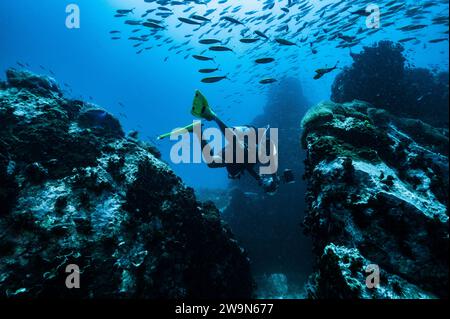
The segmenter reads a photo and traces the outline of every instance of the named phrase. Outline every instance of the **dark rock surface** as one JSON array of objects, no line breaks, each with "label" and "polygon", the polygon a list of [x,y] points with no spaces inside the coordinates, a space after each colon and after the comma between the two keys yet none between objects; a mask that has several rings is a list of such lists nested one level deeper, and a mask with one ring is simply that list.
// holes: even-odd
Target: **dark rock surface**
[{"label": "dark rock surface", "polygon": [[331,100],[339,103],[350,102],[356,99],[366,101],[376,107],[382,108],[397,116],[418,119],[437,127],[449,127],[449,72],[439,72],[421,68],[417,68],[409,64],[404,54],[404,49],[402,45],[388,41],[381,41],[369,47],[364,47],[360,53],[352,53],[353,62],[351,66],[345,68],[338,75],[333,83]]},{"label": "dark rock surface", "polygon": [[[302,124],[304,130],[302,142],[307,152],[305,177],[308,181],[307,202],[308,210],[304,222],[306,232],[312,236],[315,256],[315,270],[307,290],[310,298],[423,298],[448,297],[448,225],[448,173],[448,129],[437,129],[419,120],[400,118],[364,102],[354,101],[343,104],[324,102],[311,109],[304,117]],[[368,289],[365,282],[367,275],[364,268],[370,264],[378,265],[381,272],[379,288]]]},{"label": "dark rock surface", "polygon": [[[7,82],[2,84],[0,97],[0,296],[39,297],[126,298],[213,298],[250,297],[253,289],[248,260],[213,205],[199,203],[192,192],[158,157],[158,152],[151,146],[132,138],[125,138],[119,122],[111,115],[93,105],[64,98],[54,80],[11,69],[7,73]],[[65,285],[65,269],[68,264],[77,264],[81,271],[81,288],[68,290]]]}]

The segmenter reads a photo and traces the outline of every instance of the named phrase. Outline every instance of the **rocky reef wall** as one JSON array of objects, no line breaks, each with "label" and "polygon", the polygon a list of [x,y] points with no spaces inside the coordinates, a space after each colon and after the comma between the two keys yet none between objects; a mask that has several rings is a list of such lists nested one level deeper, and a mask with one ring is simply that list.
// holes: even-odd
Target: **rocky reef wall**
[{"label": "rocky reef wall", "polygon": [[431,70],[423,68],[417,68],[408,61],[402,45],[389,41],[381,41],[363,49],[360,53],[351,53],[353,62],[350,66],[344,67],[343,71],[336,77],[332,87],[332,101],[340,103],[350,102],[356,99],[368,102],[374,106],[385,109],[396,116],[419,119],[436,127],[449,127],[449,76],[448,71]]},{"label": "rocky reef wall", "polygon": [[[12,69],[7,71],[7,81],[0,84],[0,297],[155,298],[248,298],[252,296],[253,285],[246,255],[233,238],[229,229],[222,221],[218,210],[211,204],[197,202],[192,189],[186,187],[160,158],[157,149],[130,136],[125,136],[119,122],[107,112],[89,103],[64,98],[56,82],[50,78]],[[66,289],[66,267],[71,263],[80,267],[81,289]]]},{"label": "rocky reef wall", "polygon": [[[449,188],[448,129],[437,129],[419,120],[398,117],[381,108],[356,100],[345,104],[324,102],[312,108],[304,117],[302,123],[303,129],[302,144],[307,153],[305,164],[305,177],[308,183],[306,199],[307,211],[304,221],[305,231],[312,237],[315,259],[314,272],[307,287],[308,296],[312,298],[425,298],[448,297],[448,243],[448,192]],[[368,273],[365,268],[371,264],[380,268],[380,282],[378,288],[370,288],[366,284]]]}]

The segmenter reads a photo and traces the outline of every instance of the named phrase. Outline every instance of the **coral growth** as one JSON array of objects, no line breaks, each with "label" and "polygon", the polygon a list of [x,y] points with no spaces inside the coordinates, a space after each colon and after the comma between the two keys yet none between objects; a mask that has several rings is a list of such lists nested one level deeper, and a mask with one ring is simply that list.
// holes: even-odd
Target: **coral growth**
[{"label": "coral growth", "polygon": [[[320,104],[310,110],[303,120],[303,146],[307,151],[305,176],[308,182],[308,189],[306,198],[308,210],[304,221],[305,231],[312,236],[316,259],[315,268],[308,290],[309,297],[322,298],[425,298],[448,297],[448,172],[448,131],[434,128],[418,120],[400,118],[364,102],[355,101],[343,104],[328,102]],[[366,276],[365,267],[370,264],[377,264],[381,270],[380,287],[371,289],[365,285]]]},{"label": "coral growth", "polygon": [[[198,202],[190,189],[160,160],[154,148],[134,138],[125,138],[118,121],[108,113],[84,102],[65,99],[54,80],[29,73],[9,70],[0,97],[0,296],[40,297],[125,298],[204,298],[251,297],[253,287],[246,255],[236,242],[214,206]],[[65,268],[70,264],[79,265],[81,273],[81,289],[67,289],[65,283]]]},{"label": "coral growth", "polygon": [[365,47],[360,54],[352,53],[353,63],[350,67],[346,67],[336,78],[332,88],[332,100],[339,103],[350,102],[356,99],[365,101],[377,107],[384,108],[396,116],[416,118],[438,127],[448,127],[449,98],[448,91],[449,79],[448,72],[433,74],[430,70],[405,66],[407,60],[403,55],[403,46],[389,41],[382,41],[370,47]]}]

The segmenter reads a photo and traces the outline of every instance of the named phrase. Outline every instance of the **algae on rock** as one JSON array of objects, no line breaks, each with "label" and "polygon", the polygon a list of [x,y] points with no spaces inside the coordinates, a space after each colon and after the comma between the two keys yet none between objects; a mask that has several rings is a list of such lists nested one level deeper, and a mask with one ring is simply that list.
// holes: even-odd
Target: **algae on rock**
[{"label": "algae on rock", "polygon": [[[341,104],[326,101],[311,109],[302,121],[303,132],[302,143],[307,152],[305,177],[308,183],[306,199],[308,208],[307,215],[304,220],[305,231],[312,236],[316,258],[315,270],[308,287],[309,296],[319,298],[430,298],[448,297],[448,130],[436,129],[420,121],[395,117],[388,112],[360,101]],[[369,264],[377,264],[381,270],[380,289],[370,289],[365,286],[365,267]]]},{"label": "algae on rock", "polygon": [[[159,158],[159,154],[154,147],[138,140],[125,137],[119,122],[110,114],[92,104],[66,99],[54,80],[29,73],[12,69],[7,71],[7,82],[3,83],[0,95],[0,297],[40,297],[120,298],[248,298],[252,296],[253,285],[246,255],[236,242],[227,225],[221,219],[218,211],[213,205],[197,202],[192,189],[188,188]],[[65,283],[65,268],[70,264],[79,265],[81,273],[81,289],[67,289]]]}]

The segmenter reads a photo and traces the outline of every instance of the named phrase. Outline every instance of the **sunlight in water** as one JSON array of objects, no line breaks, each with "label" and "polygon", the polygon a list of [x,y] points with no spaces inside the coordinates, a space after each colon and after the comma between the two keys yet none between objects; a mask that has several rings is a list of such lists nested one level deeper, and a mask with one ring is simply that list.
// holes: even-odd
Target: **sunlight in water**
[{"label": "sunlight in water", "polygon": [[[239,12],[233,13],[230,9],[228,15],[238,18],[244,18],[244,12],[255,11],[261,10],[264,1],[260,0],[249,0],[245,1],[237,0],[229,0],[226,2],[220,4],[218,0],[213,0],[206,5],[191,3],[187,3],[181,6],[170,6],[170,9],[174,12],[173,16],[164,21],[169,25],[174,26],[180,23],[175,19],[178,17],[182,17],[189,18],[190,15],[194,13],[201,15],[210,9],[215,9],[217,10],[208,17],[214,20],[218,19],[222,10],[230,6],[235,7],[241,6],[242,8]],[[131,9],[135,8],[134,14],[134,18],[139,19],[141,14],[142,14],[148,9],[154,9],[160,6],[156,2],[147,3],[143,0],[108,0],[112,8],[112,13],[119,9]],[[183,40],[186,32],[185,25],[181,28],[171,28],[166,31],[171,34],[170,35],[177,40]],[[187,6],[191,6],[195,8],[189,12],[185,13],[183,11]],[[274,10],[274,12],[278,12],[279,8]]]},{"label": "sunlight in water", "polygon": [[[232,5],[234,7],[240,5],[247,10],[256,10],[261,9],[263,1],[257,0],[248,0],[244,1],[240,0],[228,0],[225,4],[220,4],[215,0],[214,0],[207,4],[208,9],[218,8],[221,7],[228,6]],[[147,3],[142,0],[108,0],[114,8],[118,8],[127,9],[135,8],[139,10],[144,10],[150,7],[154,7],[157,3]],[[193,3],[189,5],[197,7],[195,8],[206,10],[206,5],[200,5]]]}]

